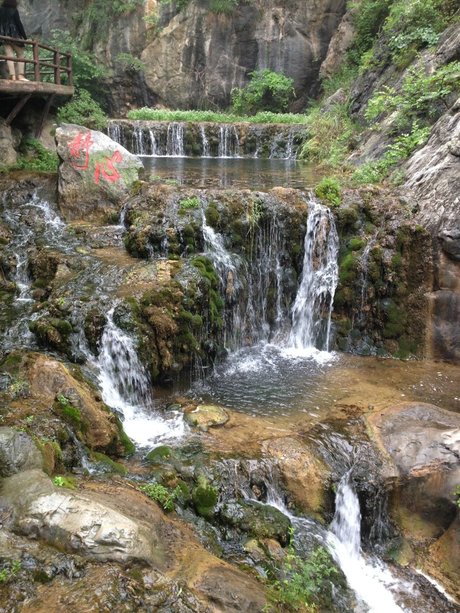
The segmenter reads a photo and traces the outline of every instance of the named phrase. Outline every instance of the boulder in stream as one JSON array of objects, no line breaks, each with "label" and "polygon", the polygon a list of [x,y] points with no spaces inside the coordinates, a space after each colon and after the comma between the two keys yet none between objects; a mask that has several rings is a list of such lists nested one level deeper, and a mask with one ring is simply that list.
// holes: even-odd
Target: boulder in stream
[{"label": "boulder in stream", "polygon": [[109,215],[118,212],[123,201],[128,195],[133,184],[138,180],[140,171],[143,167],[139,159],[103,133],[72,124],[62,124],[56,132],[57,151],[60,159],[58,191],[60,208],[67,219],[104,219]]},{"label": "boulder in stream", "polygon": [[198,428],[199,430],[206,431],[211,427],[223,426],[229,419],[228,413],[224,408],[217,405],[199,405],[194,409],[185,413],[185,421],[190,425]]}]

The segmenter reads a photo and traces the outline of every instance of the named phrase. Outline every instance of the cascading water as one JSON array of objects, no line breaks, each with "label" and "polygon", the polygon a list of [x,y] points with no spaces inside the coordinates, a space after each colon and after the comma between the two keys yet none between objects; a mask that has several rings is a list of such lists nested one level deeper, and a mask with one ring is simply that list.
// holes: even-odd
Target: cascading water
[{"label": "cascading water", "polygon": [[99,355],[97,361],[93,361],[98,370],[98,380],[104,402],[113,409],[120,411],[124,417],[124,428],[128,435],[141,446],[151,446],[165,439],[180,437],[184,433],[185,428],[182,416],[176,413],[171,413],[170,419],[164,419],[155,409],[150,381],[146,371],[137,354],[134,340],[114,323],[114,307],[108,312],[107,323],[102,336]]},{"label": "cascading water", "polygon": [[184,125],[180,123],[174,123],[176,122],[168,124],[167,134],[166,151],[166,155],[172,157],[182,157],[185,155],[184,146]]},{"label": "cascading water", "polygon": [[206,130],[204,125],[200,125],[200,133],[202,145],[202,152],[201,156],[205,158],[210,157],[210,146],[209,141],[206,134]]},{"label": "cascading water", "polygon": [[355,592],[357,596],[368,608],[369,613],[403,613],[403,609],[397,604],[390,588],[397,587],[399,582],[384,565],[376,560],[367,561],[361,553],[361,532],[360,528],[361,516],[359,501],[351,482],[351,470],[343,476],[338,486],[336,498],[336,511],[327,538],[328,544],[332,554],[346,576],[349,585]]},{"label": "cascading water", "polygon": [[240,157],[240,145],[238,133],[235,126],[230,124],[220,125],[220,136],[218,153],[218,157],[223,158],[235,158]]},{"label": "cascading water", "polygon": [[292,327],[289,339],[289,347],[301,353],[317,348],[329,351],[330,343],[331,319],[335,292],[338,281],[338,257],[339,241],[333,216],[330,210],[311,199],[304,246],[305,250],[301,282],[292,310]]}]

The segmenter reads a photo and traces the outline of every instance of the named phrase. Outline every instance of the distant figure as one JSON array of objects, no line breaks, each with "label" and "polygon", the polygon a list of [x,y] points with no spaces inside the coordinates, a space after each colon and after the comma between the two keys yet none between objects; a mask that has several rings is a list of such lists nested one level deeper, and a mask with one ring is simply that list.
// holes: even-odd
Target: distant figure
[{"label": "distant figure", "polygon": [[[27,37],[17,9],[18,4],[18,0],[3,0],[0,10],[0,35],[18,39],[27,39]],[[25,67],[25,63],[12,60],[8,60],[7,63],[10,80],[29,81],[24,77]],[[15,53],[18,59],[24,59],[24,43],[13,43],[4,42],[5,55],[13,58]]]}]

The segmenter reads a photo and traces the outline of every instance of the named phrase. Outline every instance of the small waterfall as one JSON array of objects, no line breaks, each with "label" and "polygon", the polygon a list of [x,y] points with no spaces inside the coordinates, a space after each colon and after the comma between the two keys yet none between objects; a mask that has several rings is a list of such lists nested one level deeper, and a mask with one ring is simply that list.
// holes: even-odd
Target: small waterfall
[{"label": "small waterfall", "polygon": [[166,151],[166,155],[172,157],[184,157],[185,154],[184,149],[184,125],[180,123],[173,122],[173,123],[168,124],[167,132]]},{"label": "small waterfall", "polygon": [[365,308],[367,299],[368,287],[369,261],[370,253],[376,243],[376,238],[372,237],[367,244],[361,256],[360,261],[360,274],[361,296],[360,306],[359,321],[364,323],[366,319],[365,314]]},{"label": "small waterfall", "polygon": [[288,138],[286,148],[286,153],[285,158],[289,160],[296,159],[296,155],[294,149],[294,134],[293,130],[289,130]]},{"label": "small waterfall", "polygon": [[206,130],[204,125],[200,125],[200,132],[202,144],[202,152],[201,156],[205,158],[210,157],[210,146],[209,141],[206,134]]},{"label": "small waterfall", "polygon": [[362,554],[360,546],[361,528],[361,515],[358,497],[352,486],[351,477],[351,470],[342,477],[338,487],[336,498],[336,511],[327,536],[329,548],[336,561],[342,569],[350,586],[355,592],[358,598],[367,605],[369,613],[403,613],[403,609],[398,606],[389,588],[397,586],[398,580],[392,576],[388,568],[376,560],[367,561]]},{"label": "small waterfall", "polygon": [[150,155],[153,156],[157,156],[159,153],[159,149],[157,140],[155,135],[152,129],[149,129],[148,131],[150,143]]},{"label": "small waterfall", "polygon": [[240,157],[240,145],[239,138],[236,126],[229,124],[224,124],[219,127],[219,132],[220,136],[219,140],[218,155],[219,158],[236,158]]},{"label": "small waterfall", "polygon": [[111,139],[120,144],[122,144],[122,130],[120,124],[112,122],[109,122],[108,129],[108,135]]},{"label": "small waterfall", "polygon": [[304,246],[305,251],[304,256],[302,276],[296,299],[292,309],[292,327],[288,345],[299,352],[316,348],[329,351],[331,322],[334,296],[338,281],[338,264],[337,260],[339,241],[333,216],[329,208],[323,206],[311,200]]},{"label": "small waterfall", "polygon": [[135,155],[143,156],[146,154],[144,146],[144,133],[143,128],[139,125],[135,125],[132,135],[132,150]]},{"label": "small waterfall", "polygon": [[118,327],[114,321],[114,307],[108,312],[107,323],[102,336],[100,351],[97,361],[92,360],[98,371],[98,380],[104,402],[110,407],[121,412],[124,418],[123,424],[127,434],[141,446],[156,444],[165,439],[181,436],[184,432],[184,423],[181,415],[171,413],[171,419],[167,420],[160,416],[155,409],[151,383],[147,373],[137,354],[134,339]]}]

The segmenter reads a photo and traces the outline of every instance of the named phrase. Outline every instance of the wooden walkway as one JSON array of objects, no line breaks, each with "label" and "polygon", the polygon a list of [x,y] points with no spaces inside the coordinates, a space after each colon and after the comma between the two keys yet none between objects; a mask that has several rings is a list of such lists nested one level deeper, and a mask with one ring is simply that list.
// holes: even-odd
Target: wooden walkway
[{"label": "wooden walkway", "polygon": [[11,61],[24,64],[25,72],[28,81],[11,80],[6,78],[0,80],[0,111],[4,104],[3,100],[7,100],[11,109],[5,120],[9,126],[32,97],[40,97],[46,100],[42,116],[36,131],[36,137],[40,136],[51,106],[55,102],[57,97],[71,97],[75,91],[73,84],[72,59],[71,54],[30,40],[21,40],[0,36],[0,45],[13,45],[17,44],[25,47],[25,59],[0,54],[0,61],[4,62]]}]

